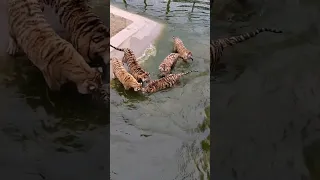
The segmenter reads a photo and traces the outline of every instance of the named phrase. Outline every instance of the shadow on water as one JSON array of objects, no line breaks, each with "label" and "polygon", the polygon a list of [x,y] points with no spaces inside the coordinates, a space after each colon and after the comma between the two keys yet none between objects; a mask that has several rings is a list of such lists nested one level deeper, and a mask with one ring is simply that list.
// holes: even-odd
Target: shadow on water
[{"label": "shadow on water", "polygon": [[[263,180],[274,179],[310,180],[319,179],[319,127],[320,123],[319,112],[320,97],[319,93],[319,72],[318,68],[320,64],[319,43],[319,22],[320,16],[319,9],[320,5],[319,1],[287,1],[283,0],[277,1],[247,1],[248,7],[247,9],[241,5],[229,4],[225,1],[222,6],[223,1],[216,0],[216,4],[212,26],[214,30],[211,35],[212,39],[239,34],[253,30],[258,27],[266,27],[282,29],[284,33],[280,34],[264,33],[250,40],[226,49],[221,60],[225,67],[225,71],[214,76],[223,83],[213,82],[211,90],[211,98],[215,100],[209,105],[214,108],[211,115],[213,119],[212,123],[214,143],[212,147],[212,165],[215,172],[211,175],[216,179],[242,179],[251,180],[259,179]],[[238,65],[242,70],[238,77],[234,78]]]},{"label": "shadow on water", "polygon": [[190,73],[181,79],[181,83],[173,88],[148,95],[143,98],[130,91],[126,96],[123,91],[123,87],[116,82],[116,86],[111,94],[111,120],[110,124],[111,130],[111,170],[115,173],[111,174],[111,179],[173,179],[177,180],[188,179],[196,179],[203,180],[210,179],[210,142],[209,101],[209,50],[210,0],[194,1],[183,1],[171,0],[167,1],[147,0],[131,0],[124,4],[122,0],[114,0],[111,4],[116,6],[165,24],[163,32],[159,39],[155,42],[156,51],[155,56],[151,56],[140,64],[151,74],[152,79],[158,78],[158,66],[168,54],[172,52],[173,45],[172,36],[179,36],[183,41],[186,47],[192,51],[195,60],[188,63],[178,62],[173,70],[174,74],[191,70],[198,70],[198,72]]}]

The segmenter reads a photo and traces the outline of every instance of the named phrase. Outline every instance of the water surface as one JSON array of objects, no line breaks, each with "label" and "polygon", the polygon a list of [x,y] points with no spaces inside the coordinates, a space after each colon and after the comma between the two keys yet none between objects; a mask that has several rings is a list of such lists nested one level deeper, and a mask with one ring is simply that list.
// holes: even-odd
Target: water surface
[{"label": "water surface", "polygon": [[177,180],[188,179],[209,179],[209,145],[210,133],[208,116],[209,98],[209,67],[210,57],[209,52],[210,10],[209,1],[202,1],[195,3],[194,8],[192,2],[186,1],[181,1],[133,0],[124,2],[120,0],[115,0],[111,4],[116,6],[152,19],[166,25],[161,37],[155,42],[156,52],[155,56],[151,56],[142,63],[143,67],[151,73],[153,78],[157,78],[158,67],[161,62],[172,50],[172,36],[179,36],[193,53],[195,62],[189,63],[178,62],[174,72],[184,72],[190,70],[198,70],[200,73],[192,73],[184,77],[179,85],[175,88],[147,96],[142,96],[136,93],[124,92],[122,87],[118,83],[114,83],[115,89],[111,91],[111,120],[110,124],[111,138],[111,178],[115,180],[132,179],[173,179]]},{"label": "water surface", "polygon": [[264,33],[246,42],[227,49],[224,54],[222,61],[226,67],[225,71],[216,76],[216,80],[211,82],[211,98],[215,100],[211,102],[212,111],[213,135],[212,155],[214,160],[211,165],[214,172],[212,176],[216,179],[230,180],[234,179],[243,180],[281,180],[285,179],[298,180],[319,179],[320,170],[319,165],[319,129],[320,122],[319,113],[320,102],[319,95],[320,39],[319,32],[320,24],[319,1],[309,0],[292,1],[284,0],[275,0],[271,1],[253,1],[251,16],[244,18],[237,18],[232,23],[216,17],[213,18],[211,38],[215,39],[219,37],[238,34],[252,30],[257,27],[264,27],[279,28],[283,30],[283,34]]}]

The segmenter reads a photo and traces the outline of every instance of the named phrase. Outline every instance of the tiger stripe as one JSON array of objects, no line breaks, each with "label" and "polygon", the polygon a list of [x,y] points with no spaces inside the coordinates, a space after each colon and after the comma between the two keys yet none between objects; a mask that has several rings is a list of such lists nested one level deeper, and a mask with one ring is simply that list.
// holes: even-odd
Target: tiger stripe
[{"label": "tiger stripe", "polygon": [[130,75],[131,73],[135,79],[139,82],[149,82],[150,80],[150,73],[144,70],[138,62],[136,57],[132,50],[128,48],[119,48],[115,47],[110,44],[110,46],[119,51],[120,51],[124,52],[124,56],[122,61],[127,64]]},{"label": "tiger stripe", "polygon": [[70,37],[70,41],[78,52],[84,57],[85,61],[91,65],[96,64],[103,67],[104,72],[107,68],[107,64],[109,64],[109,52],[110,36],[109,29],[102,21],[99,16],[92,12],[92,8],[88,4],[88,0],[40,0],[41,3],[51,6],[55,11],[59,18],[59,21],[68,32]]},{"label": "tiger stripe", "polygon": [[188,74],[192,72],[199,72],[195,70],[193,70],[188,72],[173,74],[169,74],[164,77],[152,81],[144,87],[143,87],[141,91],[146,94],[153,93],[166,89],[173,87],[179,81],[181,77]]},{"label": "tiger stripe", "polygon": [[133,88],[135,92],[136,91],[140,91],[142,87],[142,84],[137,81],[131,74],[127,72],[123,65],[122,61],[117,59],[118,58],[113,57],[110,61],[112,66],[112,70],[114,75],[123,85],[125,89],[126,90],[130,90],[128,89]]},{"label": "tiger stripe", "polygon": [[15,55],[20,49],[26,54],[28,58],[43,74],[45,80],[50,89],[56,91],[60,90],[61,85],[68,82],[76,83],[79,93],[87,94],[99,89],[102,83],[101,77],[101,73],[89,66],[82,57],[70,43],[58,36],[47,22],[41,9],[41,6],[37,0],[8,0],[8,11],[9,33],[9,42],[7,52],[11,55]]},{"label": "tiger stripe", "polygon": [[282,31],[280,30],[268,28],[258,28],[254,31],[246,33],[236,36],[224,38],[222,38],[212,41],[210,41],[210,58],[211,56],[210,64],[210,68],[212,72],[217,70],[217,64],[219,64],[221,58],[224,50],[224,48],[243,42],[252,38],[263,32],[269,32],[278,33],[282,33]]}]

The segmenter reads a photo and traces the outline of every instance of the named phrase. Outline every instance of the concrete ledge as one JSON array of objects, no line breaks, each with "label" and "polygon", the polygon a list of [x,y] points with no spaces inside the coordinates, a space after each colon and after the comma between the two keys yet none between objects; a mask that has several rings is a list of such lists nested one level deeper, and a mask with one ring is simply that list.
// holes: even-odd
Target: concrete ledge
[{"label": "concrete ledge", "polygon": [[[140,57],[144,52],[159,36],[164,26],[164,25],[160,24],[156,22],[141,16],[131,13],[125,11],[110,5],[110,13],[115,14],[113,15],[120,16],[133,22],[111,38],[110,43],[114,46],[122,48],[128,48],[132,49],[135,53],[137,57]],[[110,47],[110,57],[116,57],[122,60],[123,52],[120,52]],[[113,78],[113,74],[110,69],[110,78]]]}]

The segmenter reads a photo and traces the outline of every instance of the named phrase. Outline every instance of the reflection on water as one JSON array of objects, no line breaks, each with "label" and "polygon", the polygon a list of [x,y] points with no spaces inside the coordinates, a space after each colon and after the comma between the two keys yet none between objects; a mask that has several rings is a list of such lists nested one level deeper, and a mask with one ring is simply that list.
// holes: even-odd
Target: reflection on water
[{"label": "reflection on water", "polygon": [[[319,124],[319,106],[320,102],[319,95],[319,68],[320,64],[319,43],[319,20],[320,16],[319,9],[320,5],[319,1],[288,1],[284,0],[274,1],[260,1],[250,2],[251,9],[256,13],[247,18],[235,18],[231,21],[221,16],[214,16],[212,26],[214,33],[210,35],[214,39],[223,36],[230,36],[252,30],[257,27],[266,27],[279,28],[283,30],[284,34],[262,34],[253,39],[226,49],[222,58],[222,63],[226,64],[227,71],[216,76],[225,83],[216,82],[211,85],[211,98],[215,100],[211,102],[212,111],[214,144],[212,146],[213,161],[212,165],[215,172],[212,176],[216,179],[240,179],[253,180],[260,179],[264,180],[275,179],[309,180],[319,179]],[[243,71],[236,80],[231,81],[237,72],[237,66],[241,66]]]},{"label": "reflection on water", "polygon": [[142,97],[134,93],[124,91],[117,81],[114,82],[115,86],[111,91],[111,139],[111,169],[114,173],[110,174],[112,179],[174,179],[178,180],[187,179],[198,179],[203,180],[210,179],[210,166],[209,161],[210,157],[209,84],[209,27],[210,15],[209,0],[198,1],[172,0],[165,1],[149,0],[113,0],[113,5],[158,21],[166,25],[163,33],[155,44],[156,54],[152,50],[152,55],[142,59],[141,65],[151,73],[151,78],[157,78],[159,64],[172,50],[172,36],[179,36],[193,53],[195,61],[188,63],[178,62],[173,72],[183,72],[189,70],[198,70],[200,73],[192,73],[183,78],[180,85],[172,89]]}]

